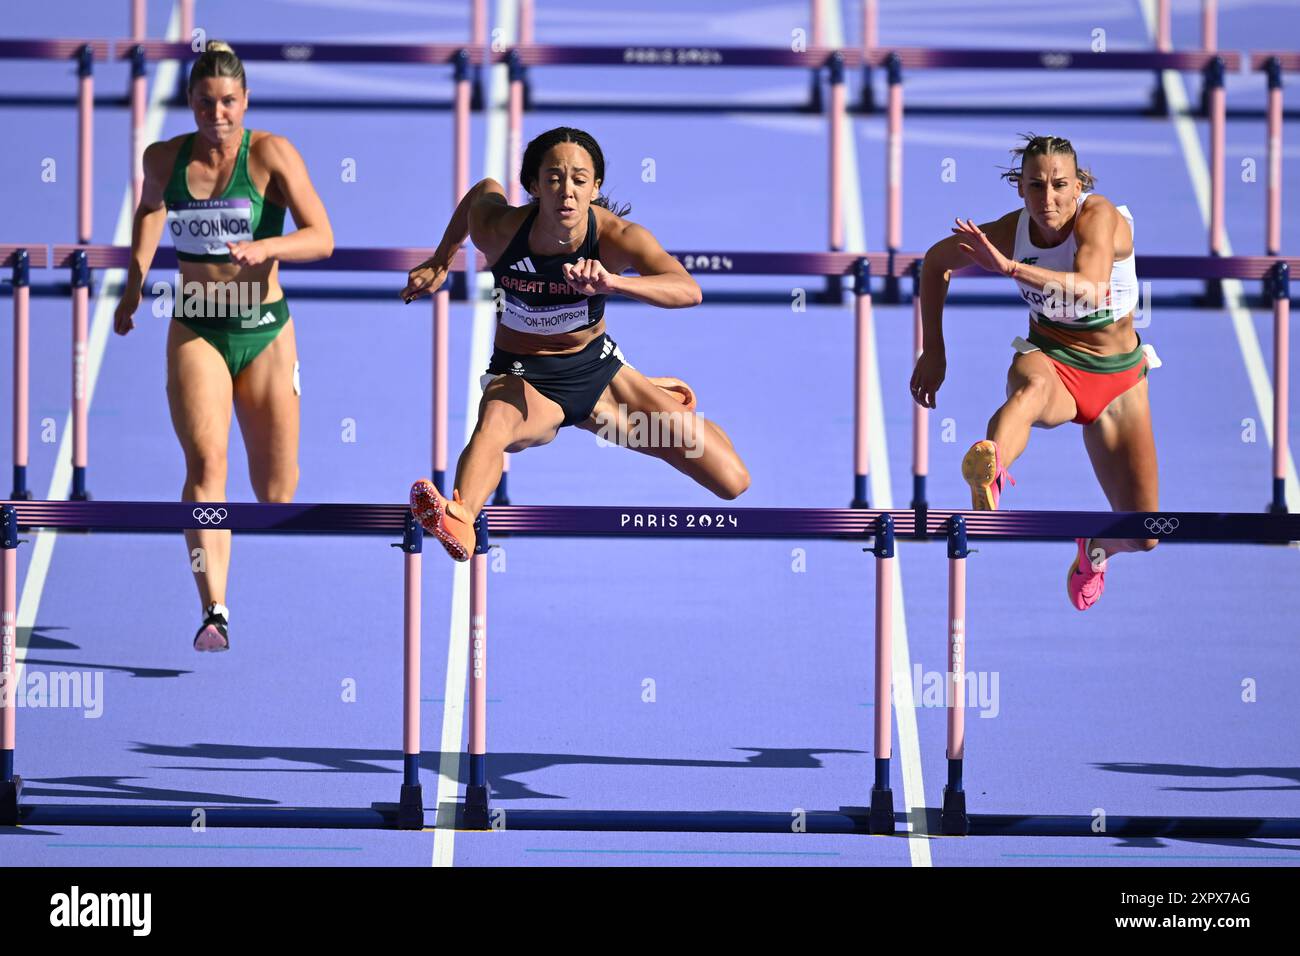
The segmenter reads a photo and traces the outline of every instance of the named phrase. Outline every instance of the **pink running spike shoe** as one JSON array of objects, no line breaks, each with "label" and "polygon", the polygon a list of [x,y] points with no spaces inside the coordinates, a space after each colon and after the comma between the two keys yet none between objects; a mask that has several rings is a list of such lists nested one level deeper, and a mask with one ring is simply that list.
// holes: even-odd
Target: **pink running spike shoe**
[{"label": "pink running spike shoe", "polygon": [[1086,610],[1099,600],[1104,590],[1104,579],[1107,562],[1104,558],[1099,565],[1092,561],[1087,549],[1088,539],[1076,539],[1077,553],[1067,576],[1067,593],[1073,605],[1080,610]]}]

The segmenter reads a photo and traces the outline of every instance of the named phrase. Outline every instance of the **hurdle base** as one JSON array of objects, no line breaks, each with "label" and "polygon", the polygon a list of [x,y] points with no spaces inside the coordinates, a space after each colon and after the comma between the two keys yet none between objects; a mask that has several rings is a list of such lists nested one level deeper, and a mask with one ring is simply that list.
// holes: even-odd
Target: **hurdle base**
[{"label": "hurdle base", "polygon": [[837,811],[687,811],[657,810],[653,811],[580,809],[561,810],[543,809],[511,809],[502,813],[497,824],[501,829],[523,831],[650,832],[818,834],[865,834],[869,832],[865,807],[842,807]]},{"label": "hurdle base", "polygon": [[809,113],[820,114],[824,111],[824,104],[821,85],[820,69],[813,69],[811,72],[811,83],[809,100],[806,110]]},{"label": "hurdle base", "polygon": [[21,797],[22,783],[21,777],[15,775],[10,781],[0,781],[0,826],[17,826],[19,821],[18,808]]},{"label": "hurdle base", "polygon": [[822,291],[813,296],[814,301],[821,304],[842,305],[844,301],[844,285],[842,276],[832,275],[825,277],[825,285]]},{"label": "hurdle base", "polygon": [[857,110],[862,113],[874,113],[878,111],[879,107],[876,100],[873,84],[873,69],[870,65],[862,69],[862,80],[860,98],[858,103]]},{"label": "hurdle base", "polygon": [[888,788],[873,788],[871,795],[871,802],[869,816],[869,832],[874,835],[893,835],[896,831],[896,822],[892,790]]},{"label": "hurdle base", "polygon": [[397,808],[392,804],[376,803],[367,808],[292,807],[152,806],[49,804],[25,804],[19,808],[18,824],[24,826],[98,826],[191,828],[201,818],[205,828],[395,829]]},{"label": "hurdle base", "polygon": [[1285,478],[1279,477],[1273,478],[1272,499],[1266,507],[1267,512],[1271,514],[1284,514],[1288,513],[1288,508],[1286,500],[1285,483]]},{"label": "hurdle base", "polygon": [[1155,75],[1155,79],[1150,102],[1146,111],[1147,115],[1158,116],[1168,116],[1170,111],[1167,97],[1164,90],[1161,74],[1158,70]]},{"label": "hurdle base", "polygon": [[888,304],[897,304],[901,302],[901,289],[899,277],[893,275],[889,275],[885,277],[882,297],[882,301]]},{"label": "hurdle base", "polygon": [[87,501],[91,500],[91,496],[86,486],[86,466],[74,466],[73,470],[71,491],[69,497],[69,501]]},{"label": "hurdle base", "polygon": [[471,96],[470,109],[475,112],[481,112],[484,105],[484,99],[482,85],[481,67],[476,64],[473,68],[471,83]]},{"label": "hurdle base", "polygon": [[402,784],[401,788],[396,818],[397,829],[406,830],[422,830],[424,826],[424,816],[422,792],[422,786]]},{"label": "hurdle base", "polygon": [[956,790],[946,784],[943,793],[943,801],[940,821],[942,834],[948,836],[965,836],[970,834],[970,822],[966,807],[966,795],[964,790]]},{"label": "hurdle base", "polygon": [[462,811],[461,827],[465,829],[489,830],[489,816],[490,810],[487,786],[468,785],[466,789],[465,800]]},{"label": "hurdle base", "polygon": [[1223,308],[1225,304],[1222,279],[1205,279],[1203,294],[1193,297],[1196,304],[1201,307],[1208,308]]},{"label": "hurdle base", "polygon": [[1107,815],[1103,824],[1093,815],[1012,814],[973,814],[971,818],[971,836],[1020,836],[1137,838],[1290,839],[1300,838],[1300,818],[1234,817],[1172,817]]},{"label": "hurdle base", "polygon": [[27,466],[15,464],[13,468],[13,489],[9,500],[32,500],[32,495],[27,482]]},{"label": "hurdle base", "polygon": [[854,474],[854,492],[849,507],[857,510],[869,509],[868,475],[864,474]]},{"label": "hurdle base", "polygon": [[449,297],[451,301],[461,302],[468,301],[468,287],[466,275],[463,271],[458,271],[451,274],[448,286]]},{"label": "hurdle base", "polygon": [[493,495],[492,502],[493,506],[509,506],[511,503],[508,496],[507,485],[508,472],[503,471]]}]

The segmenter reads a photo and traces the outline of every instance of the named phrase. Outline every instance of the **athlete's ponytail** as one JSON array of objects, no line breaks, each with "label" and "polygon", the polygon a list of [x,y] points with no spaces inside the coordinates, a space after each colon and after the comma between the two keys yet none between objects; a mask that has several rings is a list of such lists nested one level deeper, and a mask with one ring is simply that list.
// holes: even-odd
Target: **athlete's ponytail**
[{"label": "athlete's ponytail", "polygon": [[1060,137],[1048,136],[1037,136],[1032,133],[1020,134],[1024,143],[1010,152],[1018,159],[1018,164],[1003,170],[1001,177],[1017,187],[1022,179],[1024,160],[1029,157],[1055,155],[1067,155],[1074,159],[1078,178],[1085,191],[1091,191],[1095,186],[1095,178],[1089,170],[1080,166],[1077,155],[1069,140]]},{"label": "athlete's ponytail", "polygon": [[238,80],[242,89],[247,90],[246,78],[243,64],[228,43],[213,40],[206,43],[204,51],[193,64],[190,72],[187,90],[192,91],[196,83],[208,78],[233,78]]}]

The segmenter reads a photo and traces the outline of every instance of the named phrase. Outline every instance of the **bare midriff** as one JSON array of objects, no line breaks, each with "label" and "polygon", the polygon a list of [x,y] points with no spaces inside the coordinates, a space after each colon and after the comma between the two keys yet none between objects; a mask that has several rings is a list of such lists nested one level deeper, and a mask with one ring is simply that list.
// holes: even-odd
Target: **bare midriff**
[{"label": "bare midriff", "polygon": [[606,325],[603,317],[595,326],[568,333],[549,335],[540,335],[521,332],[499,324],[496,331],[495,346],[503,351],[519,354],[557,355],[579,352],[593,340],[604,334]]},{"label": "bare midriff", "polygon": [[1031,319],[1030,326],[1035,333],[1069,348],[1099,356],[1107,356],[1129,353],[1138,347],[1138,337],[1133,324],[1133,312],[1121,319],[1100,329],[1084,330],[1068,330],[1046,327]]},{"label": "bare midriff", "polygon": [[278,261],[271,260],[255,266],[245,267],[233,262],[178,262],[181,279],[186,283],[237,283],[251,292],[255,287],[257,291],[257,301],[263,304],[279,301],[284,294],[278,280]]}]

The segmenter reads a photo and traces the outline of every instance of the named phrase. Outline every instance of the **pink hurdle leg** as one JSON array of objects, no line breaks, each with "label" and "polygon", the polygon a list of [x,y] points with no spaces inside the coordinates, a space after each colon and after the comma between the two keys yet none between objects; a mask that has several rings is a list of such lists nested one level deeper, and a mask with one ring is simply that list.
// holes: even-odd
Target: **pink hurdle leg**
[{"label": "pink hurdle leg", "polygon": [[13,362],[13,459],[14,465],[12,499],[30,499],[30,492],[27,488],[27,470],[29,450],[29,364],[30,342],[29,338],[30,320],[29,257],[26,250],[18,250],[13,271],[14,329]]},{"label": "pink hurdle leg", "polygon": [[421,751],[420,728],[421,606],[422,530],[413,517],[408,515],[403,544],[404,653],[403,712],[403,780],[399,801],[398,825],[399,829],[421,829],[424,824],[422,791],[419,779],[419,764]]},{"label": "pink hurdle leg", "polygon": [[91,242],[93,205],[93,111],[94,107],[93,60],[90,48],[85,46],[78,57],[79,84],[78,101],[78,209],[77,228],[78,242],[83,244]]},{"label": "pink hurdle leg", "polygon": [[863,17],[862,36],[862,42],[864,50],[869,51],[874,49],[878,44],[878,0],[864,0],[862,8]]},{"label": "pink hurdle leg", "polygon": [[[1204,80],[1204,99],[1210,122],[1210,154],[1211,200],[1209,236],[1209,253],[1214,256],[1222,256],[1224,244],[1225,146],[1226,109],[1225,92],[1225,67],[1222,59],[1216,57],[1206,69]],[[1205,283],[1205,296],[1207,303],[1217,306],[1223,305],[1222,279],[1208,279]]]},{"label": "pink hurdle leg", "polygon": [[519,0],[519,45],[528,45],[534,43],[534,6],[532,0]]},{"label": "pink hurdle leg", "polygon": [[463,76],[458,76],[455,86],[454,129],[454,152],[453,207],[459,203],[469,189],[470,161],[470,131],[471,87],[467,69]]},{"label": "pink hurdle leg", "polygon": [[894,539],[892,518],[887,513],[880,516],[875,551],[876,559],[875,676],[875,718],[874,725],[875,773],[870,812],[870,833],[877,834],[895,832],[895,820],[889,768],[892,752],[892,629],[893,618],[892,595],[894,575]]},{"label": "pink hurdle leg", "polygon": [[887,199],[886,248],[890,255],[890,267],[885,286],[885,302],[898,302],[900,297],[898,278],[893,267],[893,258],[902,247],[903,120],[904,115],[901,61],[897,54],[890,54],[887,63],[887,155],[886,159]]},{"label": "pink hurdle leg", "polygon": [[[452,207],[456,208],[469,189],[470,163],[470,115],[473,103],[473,91],[478,88],[477,73],[472,85],[471,80],[470,58],[467,51],[461,51],[455,62],[453,153],[453,186]],[[463,272],[456,276],[451,276],[468,297],[473,260],[470,255],[465,255]],[[450,288],[457,288],[454,283]]]},{"label": "pink hurdle leg", "polygon": [[[912,400],[913,424],[913,499],[909,507],[914,509],[927,507],[926,485],[928,474],[928,427],[929,409]],[[914,329],[914,364],[923,351],[923,332],[920,289],[920,268],[919,263],[914,269],[913,321]]]},{"label": "pink hurdle leg", "polygon": [[892,253],[896,253],[902,247],[901,222],[903,139],[903,96],[901,62],[895,54],[888,61],[888,104],[886,169],[887,173],[887,225],[886,248]]},{"label": "pink hurdle leg", "polygon": [[[522,121],[524,102],[522,72],[513,53],[510,64],[511,73],[507,149],[509,181],[507,185],[508,198],[511,205],[519,205],[521,201],[521,187],[519,181],[522,147]],[[500,506],[509,504],[507,481],[509,471],[510,455],[503,452],[502,473],[491,504]]]},{"label": "pink hurdle leg", "polygon": [[965,677],[967,665],[966,639],[966,559],[968,554],[964,521],[959,515],[952,518],[948,541],[949,571],[948,604],[948,665],[946,702],[947,708],[947,742],[948,780],[943,792],[941,830],[946,835],[967,835],[969,829],[963,780],[965,695]]},{"label": "pink hurdle leg", "polygon": [[868,371],[870,360],[872,301],[869,286],[869,273],[864,259],[855,283],[854,442],[854,495],[850,507],[869,508],[868,478],[869,472],[869,410]]},{"label": "pink hurdle leg", "polygon": [[1217,78],[1210,88],[1209,99],[1211,130],[1211,144],[1210,157],[1212,193],[1211,216],[1210,255],[1222,255],[1224,239],[1225,145],[1226,107],[1222,73],[1220,68]]},{"label": "pink hurdle leg", "polygon": [[[511,80],[509,90],[507,155],[508,197],[510,205],[521,205],[521,189],[519,181],[522,147],[523,80],[516,74]],[[512,59],[511,70],[517,71]]]},{"label": "pink hurdle leg", "polygon": [[[143,177],[141,160],[145,144],[141,142],[145,113],[145,76],[142,56],[132,58],[130,159],[129,168],[133,191],[133,208],[139,205]],[[132,0],[130,36],[135,40],[143,40],[146,36],[146,0]]]},{"label": "pink hurdle leg", "polygon": [[1289,273],[1284,261],[1275,267],[1274,288],[1274,374],[1275,378],[1273,420],[1274,451],[1273,470],[1273,499],[1270,510],[1278,513],[1287,511],[1285,484],[1286,467],[1289,451],[1289,423],[1288,416],[1289,394]]},{"label": "pink hurdle leg", "polygon": [[487,552],[484,514],[480,514],[476,527],[480,541],[470,563],[470,649],[469,672],[470,720],[468,740],[468,753],[470,777],[466,790],[464,823],[467,827],[483,829],[488,826],[489,800],[486,770],[487,612]]},{"label": "pink hurdle leg", "polygon": [[1202,0],[1202,19],[1201,23],[1202,49],[1211,52],[1217,51],[1217,0]]},{"label": "pink hurdle leg", "polygon": [[77,252],[73,272],[72,396],[73,420],[73,465],[72,500],[85,500],[89,497],[86,488],[86,470],[88,462],[88,298],[90,277],[84,252]]},{"label": "pink hurdle leg", "polygon": [[446,288],[437,292],[434,297],[434,356],[432,424],[433,430],[433,483],[445,495],[451,495],[451,490],[446,485],[449,375],[448,370],[449,303],[450,295]]},{"label": "pink hurdle leg", "polygon": [[487,9],[486,0],[473,0],[471,30],[471,43],[477,50],[481,50],[486,43],[487,31]]},{"label": "pink hurdle leg", "polygon": [[193,36],[194,24],[194,5],[193,0],[181,0],[180,36],[183,42],[190,42]]},{"label": "pink hurdle leg", "polygon": [[1269,256],[1279,255],[1281,246],[1282,189],[1282,148],[1283,114],[1282,73],[1280,63],[1275,57],[1268,62],[1268,158],[1266,250]]},{"label": "pink hurdle leg", "polygon": [[146,111],[146,77],[143,56],[138,54],[132,58],[131,105],[130,167],[133,196],[133,209],[139,206],[143,183],[143,153],[147,145],[144,141],[144,131]]},{"label": "pink hurdle leg", "polygon": [[14,754],[16,743],[17,646],[17,520],[15,508],[6,505],[0,511],[0,826],[15,826],[18,822],[18,802],[22,782],[14,776]]},{"label": "pink hurdle leg", "polygon": [[1172,50],[1172,31],[1171,4],[1170,0],[1159,0],[1157,15],[1157,31],[1156,42],[1158,51],[1165,52]]},{"label": "pink hurdle leg", "polygon": [[830,87],[831,107],[829,114],[829,171],[830,187],[828,200],[829,204],[829,247],[832,252],[844,250],[843,185],[843,173],[841,161],[842,139],[846,112],[844,72],[842,61],[837,54],[832,58]]}]

